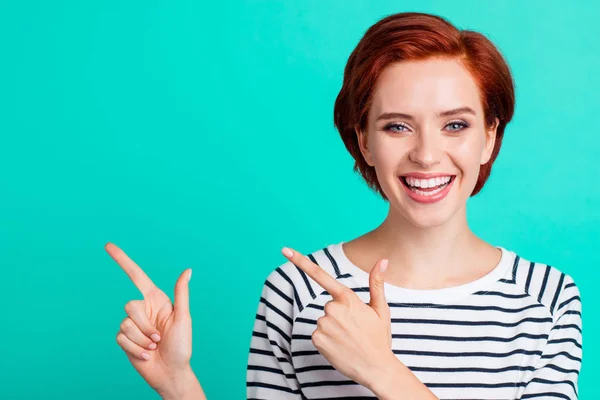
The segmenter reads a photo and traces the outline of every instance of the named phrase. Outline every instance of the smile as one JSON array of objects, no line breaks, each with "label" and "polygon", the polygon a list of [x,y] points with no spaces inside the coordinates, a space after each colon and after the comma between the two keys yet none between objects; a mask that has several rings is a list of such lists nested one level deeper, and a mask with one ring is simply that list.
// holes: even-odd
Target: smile
[{"label": "smile", "polygon": [[410,174],[399,177],[410,198],[420,203],[433,203],[441,200],[448,194],[456,176],[454,175],[445,175],[441,174],[429,177],[420,175],[417,177],[412,174]]}]

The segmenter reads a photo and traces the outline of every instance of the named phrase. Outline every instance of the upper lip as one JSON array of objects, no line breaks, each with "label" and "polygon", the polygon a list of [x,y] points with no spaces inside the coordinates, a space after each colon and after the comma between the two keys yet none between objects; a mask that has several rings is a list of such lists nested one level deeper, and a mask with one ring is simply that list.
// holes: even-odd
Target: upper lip
[{"label": "upper lip", "polygon": [[453,174],[443,173],[429,173],[411,172],[413,173],[409,173],[401,175],[403,177],[411,177],[417,179],[429,179],[433,178],[450,176],[454,176]]}]

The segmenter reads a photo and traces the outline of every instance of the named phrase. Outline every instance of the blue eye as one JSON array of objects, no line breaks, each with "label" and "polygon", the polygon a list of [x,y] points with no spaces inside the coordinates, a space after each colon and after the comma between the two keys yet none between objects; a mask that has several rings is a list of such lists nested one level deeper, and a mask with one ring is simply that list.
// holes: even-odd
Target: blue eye
[{"label": "blue eye", "polygon": [[386,125],[384,129],[384,130],[388,131],[397,132],[405,132],[405,130],[400,130],[397,128],[404,128],[408,129],[407,125],[395,123],[391,123],[387,125]]},{"label": "blue eye", "polygon": [[469,126],[470,125],[463,121],[454,121],[447,124],[446,127],[454,126],[455,127],[459,127],[456,129],[450,129],[451,131],[456,132],[460,131],[469,127]]}]

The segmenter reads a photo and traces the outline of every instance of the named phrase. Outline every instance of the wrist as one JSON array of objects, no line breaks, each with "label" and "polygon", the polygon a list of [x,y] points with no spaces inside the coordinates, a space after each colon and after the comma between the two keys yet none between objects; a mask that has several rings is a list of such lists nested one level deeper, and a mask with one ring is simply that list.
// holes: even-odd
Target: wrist
[{"label": "wrist", "polygon": [[393,358],[386,363],[381,364],[385,367],[378,371],[378,375],[372,378],[371,383],[368,387],[380,400],[394,400],[398,399],[415,400],[439,400],[412,372],[409,368],[405,365],[392,353]]},{"label": "wrist", "polygon": [[390,394],[395,392],[398,393],[397,390],[403,386],[402,383],[404,381],[407,367],[399,361],[393,353],[390,353],[390,357],[384,362],[380,363],[380,368],[373,370],[368,382],[366,385],[379,399],[391,399]]},{"label": "wrist", "polygon": [[162,388],[156,390],[163,400],[206,400],[206,398],[200,384],[189,364],[187,367],[179,371],[171,376],[169,382]]}]

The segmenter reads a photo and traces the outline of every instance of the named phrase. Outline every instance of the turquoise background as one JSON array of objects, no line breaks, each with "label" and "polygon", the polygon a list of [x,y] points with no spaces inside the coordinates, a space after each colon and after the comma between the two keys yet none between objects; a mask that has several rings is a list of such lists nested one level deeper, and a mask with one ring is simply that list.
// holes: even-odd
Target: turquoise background
[{"label": "turquoise background", "polygon": [[0,200],[1,326],[0,399],[104,399],[159,398],[132,369],[115,340],[126,302],[142,296],[102,248],[110,240],[123,248],[170,296],[180,271],[192,266],[191,302],[194,324],[193,366],[210,399],[245,399],[245,370],[252,325],[262,285],[269,272],[285,261],[278,251],[286,244],[307,253],[359,235],[379,224],[388,208],[352,171],[352,161],[333,127],[332,112],[347,57],[367,28],[385,15],[406,10],[441,14],[460,28],[477,29],[490,37],[508,58],[518,87],[516,113],[487,187],[469,203],[469,220],[474,230],[489,242],[517,251],[526,258],[554,265],[574,278],[582,293],[584,324],[584,359],[580,383],[581,399],[592,399],[597,387],[593,379],[600,346],[592,339],[600,334],[594,312],[600,301],[598,289],[600,199],[597,121],[600,58],[597,2],[475,1],[212,1],[5,1],[0,4]]}]

